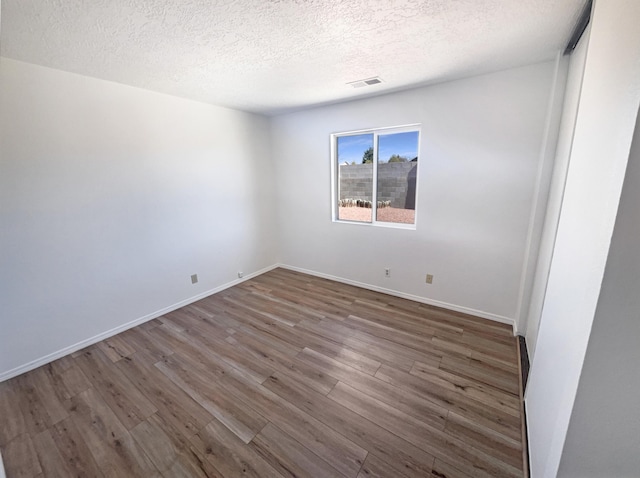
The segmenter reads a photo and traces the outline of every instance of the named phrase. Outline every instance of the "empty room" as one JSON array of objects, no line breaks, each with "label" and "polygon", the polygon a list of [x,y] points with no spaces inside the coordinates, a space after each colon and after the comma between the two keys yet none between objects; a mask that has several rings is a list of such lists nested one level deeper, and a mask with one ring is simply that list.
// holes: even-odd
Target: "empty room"
[{"label": "empty room", "polygon": [[640,477],[640,250],[640,28],[640,3],[635,0],[398,0],[380,1],[218,0],[207,2],[155,0],[0,0],[0,477],[110,477],[311,478]]}]

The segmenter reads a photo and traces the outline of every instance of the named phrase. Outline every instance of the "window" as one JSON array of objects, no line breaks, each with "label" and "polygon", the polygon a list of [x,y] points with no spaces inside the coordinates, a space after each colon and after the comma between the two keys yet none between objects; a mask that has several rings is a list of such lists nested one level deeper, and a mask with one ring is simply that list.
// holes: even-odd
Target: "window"
[{"label": "window", "polygon": [[417,174],[419,152],[419,125],[385,128],[334,134],[331,137],[333,173],[332,193],[333,197],[333,221],[389,225],[411,228],[415,228]]}]

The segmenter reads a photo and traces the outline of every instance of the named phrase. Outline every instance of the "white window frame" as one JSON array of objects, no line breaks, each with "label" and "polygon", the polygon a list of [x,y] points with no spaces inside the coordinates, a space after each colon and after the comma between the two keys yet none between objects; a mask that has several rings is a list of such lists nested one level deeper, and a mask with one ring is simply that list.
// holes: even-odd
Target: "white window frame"
[{"label": "white window frame", "polygon": [[[410,224],[387,222],[376,220],[377,214],[377,196],[378,150],[378,136],[383,135],[406,132],[418,132],[418,163],[420,163],[421,127],[420,123],[397,126],[372,128],[345,132],[333,133],[330,136],[331,164],[331,198],[332,222],[337,223],[413,230],[417,228],[418,195],[419,184],[418,177],[420,174],[420,164],[417,165],[418,169],[416,180],[415,202],[416,206],[415,210],[414,223]],[[341,220],[338,215],[339,209],[338,197],[339,199],[339,171],[337,145],[339,137],[361,135],[364,134],[373,134],[373,162],[372,207],[372,222]]]}]

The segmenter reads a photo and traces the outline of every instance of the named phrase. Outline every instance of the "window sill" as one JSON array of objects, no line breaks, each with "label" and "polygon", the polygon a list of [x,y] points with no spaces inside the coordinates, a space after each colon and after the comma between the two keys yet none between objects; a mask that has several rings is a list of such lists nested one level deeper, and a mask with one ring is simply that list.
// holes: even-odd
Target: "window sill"
[{"label": "window sill", "polygon": [[414,224],[393,223],[383,222],[367,222],[353,221],[334,219],[331,221],[334,223],[356,225],[372,227],[388,228],[395,229],[412,230],[416,230],[416,225]]}]

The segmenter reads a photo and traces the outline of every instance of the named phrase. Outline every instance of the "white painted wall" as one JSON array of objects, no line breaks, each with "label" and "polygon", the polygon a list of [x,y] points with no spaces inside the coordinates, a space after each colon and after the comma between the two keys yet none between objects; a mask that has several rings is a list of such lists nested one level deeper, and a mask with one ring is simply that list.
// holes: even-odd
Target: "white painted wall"
[{"label": "white painted wall", "polygon": [[524,334],[527,327],[528,312],[532,297],[531,293],[536,276],[537,265],[550,190],[551,181],[554,169],[555,157],[563,111],[563,106],[568,70],[568,58],[557,52],[555,71],[549,86],[550,92],[546,123],[541,140],[540,157],[538,164],[538,174],[532,200],[531,211],[529,215],[529,230],[525,249],[524,266],[521,280],[516,320],[518,333]]},{"label": "white painted wall", "polygon": [[595,4],[578,113],[565,191],[536,348],[526,400],[528,416],[531,469],[533,478],[556,476],[565,440],[601,286],[631,144],[640,98],[640,31],[637,27],[640,16],[640,3],[635,0],[597,0]]},{"label": "white painted wall", "polygon": [[536,341],[551,263],[564,191],[579,102],[587,50],[588,38],[591,31],[588,27],[573,53],[564,59],[568,64],[568,70],[561,121],[559,126],[557,146],[552,176],[548,192],[548,198],[546,210],[537,258],[533,260],[536,265],[535,275],[532,285],[530,304],[526,311],[527,317],[522,329],[526,339],[529,354],[532,361],[535,351]]},{"label": "white painted wall", "polygon": [[[1,453],[0,454],[0,478],[4,478],[6,477]],[[1,16],[1,7],[2,1],[0,0],[0,18]],[[3,327],[1,323],[0,326],[0,331],[3,331]],[[2,23],[0,20],[0,33],[1,31],[1,27]],[[1,39],[1,34],[0,37]],[[1,155],[1,151],[0,154]],[[1,156],[0,157],[1,160]]]},{"label": "white painted wall", "polygon": [[[2,457],[1,452],[0,454],[0,478],[5,478],[5,474]],[[0,34],[1,32],[1,26],[2,24],[1,19],[1,15],[2,7],[1,9],[2,1],[0,0]],[[4,328],[0,323],[0,331],[4,332]],[[0,160],[1,158],[1,151],[0,153]],[[1,33],[0,35],[0,40],[1,38]]]},{"label": "white painted wall", "polygon": [[640,295],[637,288],[640,283],[640,193],[640,121],[636,128],[599,300],[589,342],[558,475],[562,477],[590,478],[603,477],[620,478],[638,476],[640,468],[640,414],[638,410],[640,394]]},{"label": "white painted wall", "polygon": [[[373,98],[334,105],[276,117],[272,122],[273,157],[276,166],[281,262],[288,265],[473,310],[483,315],[505,320],[516,318],[528,230],[532,208],[554,71],[554,61]],[[419,167],[417,231],[338,223],[331,222],[330,171],[330,133],[410,123],[422,123]],[[425,285],[425,273],[435,274],[432,286]],[[384,267],[391,267],[391,278],[384,278]]]},{"label": "white painted wall", "polygon": [[[266,118],[2,58],[0,65],[0,281],[2,332],[0,336],[0,380],[16,373],[16,368],[142,317],[235,280],[240,269],[248,274],[276,263],[269,129]],[[198,272],[200,283],[191,286],[190,275]]]}]

